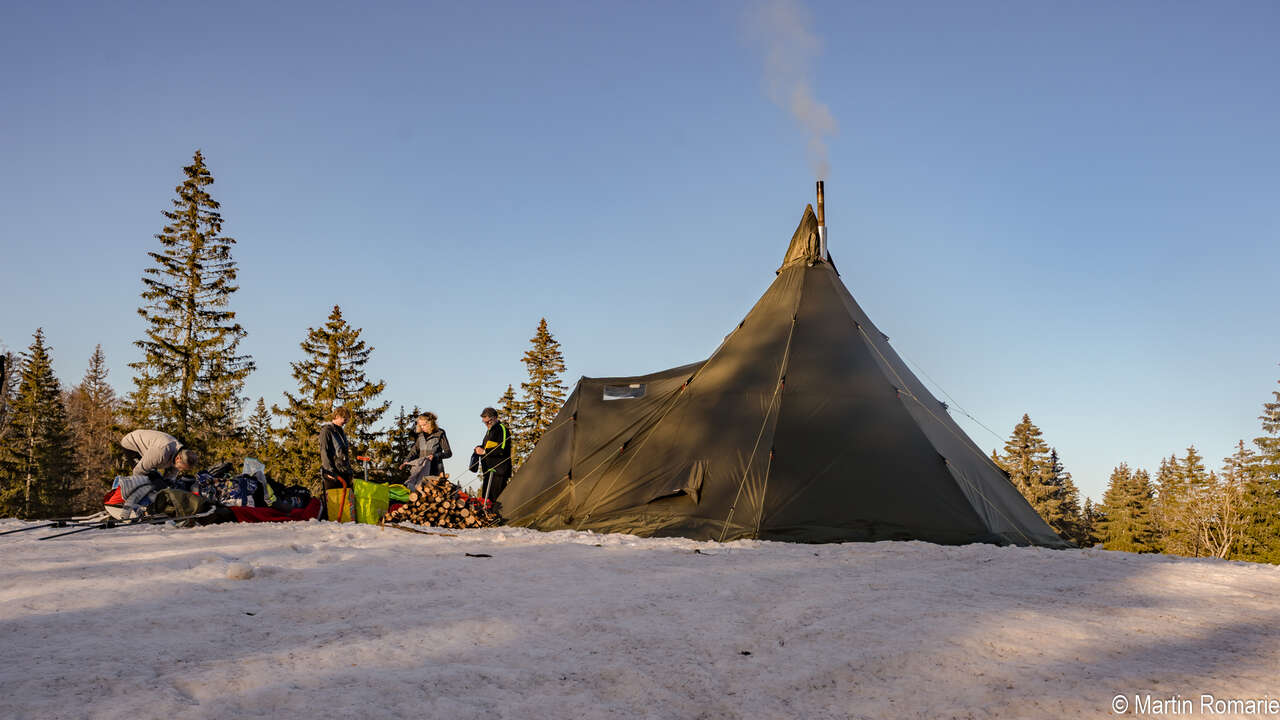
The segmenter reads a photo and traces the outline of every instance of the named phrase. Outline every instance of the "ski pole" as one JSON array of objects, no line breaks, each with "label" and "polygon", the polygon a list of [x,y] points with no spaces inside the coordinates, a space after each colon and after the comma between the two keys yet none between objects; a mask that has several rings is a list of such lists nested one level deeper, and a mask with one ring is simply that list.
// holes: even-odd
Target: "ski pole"
[{"label": "ski pole", "polygon": [[197,514],[176,517],[160,516],[146,516],[125,521],[117,521],[113,519],[109,519],[103,522],[78,528],[67,532],[41,537],[37,539],[41,541],[65,536],[95,529],[110,529],[143,525],[154,525],[172,521],[176,523],[207,517],[213,514],[216,508],[212,508],[208,510]]},{"label": "ski pole", "polygon": [[71,521],[55,521],[48,523],[22,528],[0,532],[0,536],[48,528],[58,528],[67,527]]},{"label": "ski pole", "polygon": [[53,518],[39,525],[0,532],[0,536],[48,528],[60,528],[100,522],[108,516],[104,511],[90,515],[62,518]]}]

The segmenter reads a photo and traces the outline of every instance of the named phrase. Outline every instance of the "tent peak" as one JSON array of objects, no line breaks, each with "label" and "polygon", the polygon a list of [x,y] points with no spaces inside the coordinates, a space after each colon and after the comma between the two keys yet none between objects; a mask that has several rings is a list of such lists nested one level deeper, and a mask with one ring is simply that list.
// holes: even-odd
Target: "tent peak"
[{"label": "tent peak", "polygon": [[823,252],[819,221],[812,205],[807,203],[799,224],[790,242],[779,271],[794,264],[800,263],[811,264],[822,262],[829,262],[829,256]]}]

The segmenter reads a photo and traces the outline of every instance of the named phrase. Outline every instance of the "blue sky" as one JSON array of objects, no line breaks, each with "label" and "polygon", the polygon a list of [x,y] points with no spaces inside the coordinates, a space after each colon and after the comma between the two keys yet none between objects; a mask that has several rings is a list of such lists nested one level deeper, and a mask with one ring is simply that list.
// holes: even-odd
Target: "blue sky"
[{"label": "blue sky", "polygon": [[[570,376],[643,373],[706,357],[767,287],[813,186],[804,132],[765,95],[762,52],[747,40],[741,3],[102,3],[49,2],[0,9],[0,346],[20,350],[44,326],[63,382],[78,382],[96,342],[103,344],[119,392],[128,391],[142,272],[176,185],[195,148],[204,150],[241,269],[237,309],[258,365],[246,393],[279,402],[306,328],[321,324],[336,302],[376,349],[368,370],[388,382],[387,399],[435,409],[458,446],[480,438],[478,411],[524,374],[519,359],[541,316],[563,344]],[[1280,7],[1272,3],[808,3],[812,31],[822,42],[812,88],[837,121],[827,178],[830,245],[847,286],[902,353],[1001,438],[1026,411],[1040,425],[1086,494],[1098,498],[1115,463],[1148,467],[1194,443],[1213,463],[1260,430],[1256,417],[1280,378],[1276,290],[1280,276]],[[977,443],[990,449],[1001,441],[958,413]]]}]

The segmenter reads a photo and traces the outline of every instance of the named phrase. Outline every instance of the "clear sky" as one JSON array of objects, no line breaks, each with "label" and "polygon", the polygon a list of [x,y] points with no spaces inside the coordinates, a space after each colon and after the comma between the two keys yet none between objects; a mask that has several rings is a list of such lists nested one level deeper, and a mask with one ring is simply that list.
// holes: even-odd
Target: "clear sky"
[{"label": "clear sky", "polygon": [[[64,383],[78,382],[95,344],[102,343],[119,393],[130,389],[128,362],[138,359],[140,277],[185,163],[203,149],[242,273],[233,306],[249,333],[243,346],[259,364],[246,393],[279,402],[307,327],[321,325],[336,302],[376,349],[369,367],[394,404],[434,409],[458,448],[480,439],[479,410],[524,376],[520,356],[543,315],[563,345],[569,376],[638,374],[705,358],[768,286],[813,187],[805,133],[766,94],[763,52],[748,40],[740,2],[566,3],[41,3],[7,3],[0,15],[0,346],[20,351],[42,325]],[[821,48],[811,87],[835,119],[827,187],[830,246],[847,286],[902,353],[1001,438],[1028,412],[1087,494],[1099,499],[1111,467],[1120,462],[1151,468],[1194,442],[1215,466],[1237,440],[1259,434],[1258,414],[1280,378],[1280,142],[1280,5],[1270,1],[1209,3],[813,2],[806,7]],[[981,447],[1002,441],[956,412]]]}]

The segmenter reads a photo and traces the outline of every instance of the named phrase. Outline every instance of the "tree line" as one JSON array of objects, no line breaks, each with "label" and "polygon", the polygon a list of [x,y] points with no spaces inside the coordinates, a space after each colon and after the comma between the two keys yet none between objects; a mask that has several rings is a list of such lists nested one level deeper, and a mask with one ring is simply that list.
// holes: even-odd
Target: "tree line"
[{"label": "tree line", "polygon": [[[308,329],[300,345],[301,359],[290,364],[297,391],[283,393],[283,402],[270,405],[260,396],[249,413],[243,385],[257,364],[239,348],[247,334],[231,305],[237,286],[237,266],[232,254],[236,240],[223,234],[220,206],[207,190],[215,181],[198,150],[164,215],[158,249],[148,252],[151,262],[143,271],[140,314],[146,331],[135,343],[143,358],[133,364],[132,391],[120,398],[111,386],[101,346],[96,347],[82,381],[66,390],[52,371],[51,349],[41,328],[25,353],[0,355],[0,516],[31,518],[61,516],[98,507],[114,476],[127,471],[117,440],[137,426],[165,430],[199,453],[204,464],[255,456],[276,479],[318,488],[319,462],[317,443],[320,427],[341,404],[354,414],[346,429],[357,449],[373,458],[371,474],[393,481],[407,480],[399,466],[411,452],[417,407],[406,413],[402,405],[387,428],[381,424],[392,403],[382,398],[387,383],[369,378],[365,369],[374,350],[335,305],[323,325]],[[510,384],[500,400],[522,460],[558,411],[565,397],[563,354],[543,318],[523,359],[529,374],[518,398]]]},{"label": "tree line", "polygon": [[1015,426],[1001,453],[993,451],[992,457],[1035,510],[1060,535],[1082,547],[1100,546],[1111,550],[1280,563],[1280,391],[1273,391],[1272,401],[1262,403],[1261,434],[1249,445],[1242,439],[1217,470],[1209,470],[1204,458],[1192,444],[1180,458],[1176,452],[1163,459],[1154,477],[1146,470],[1121,463],[1112,470],[1102,501],[1095,505],[1090,498],[1080,504],[1080,495],[1056,450],[1047,444],[1040,429],[1026,416]]}]

